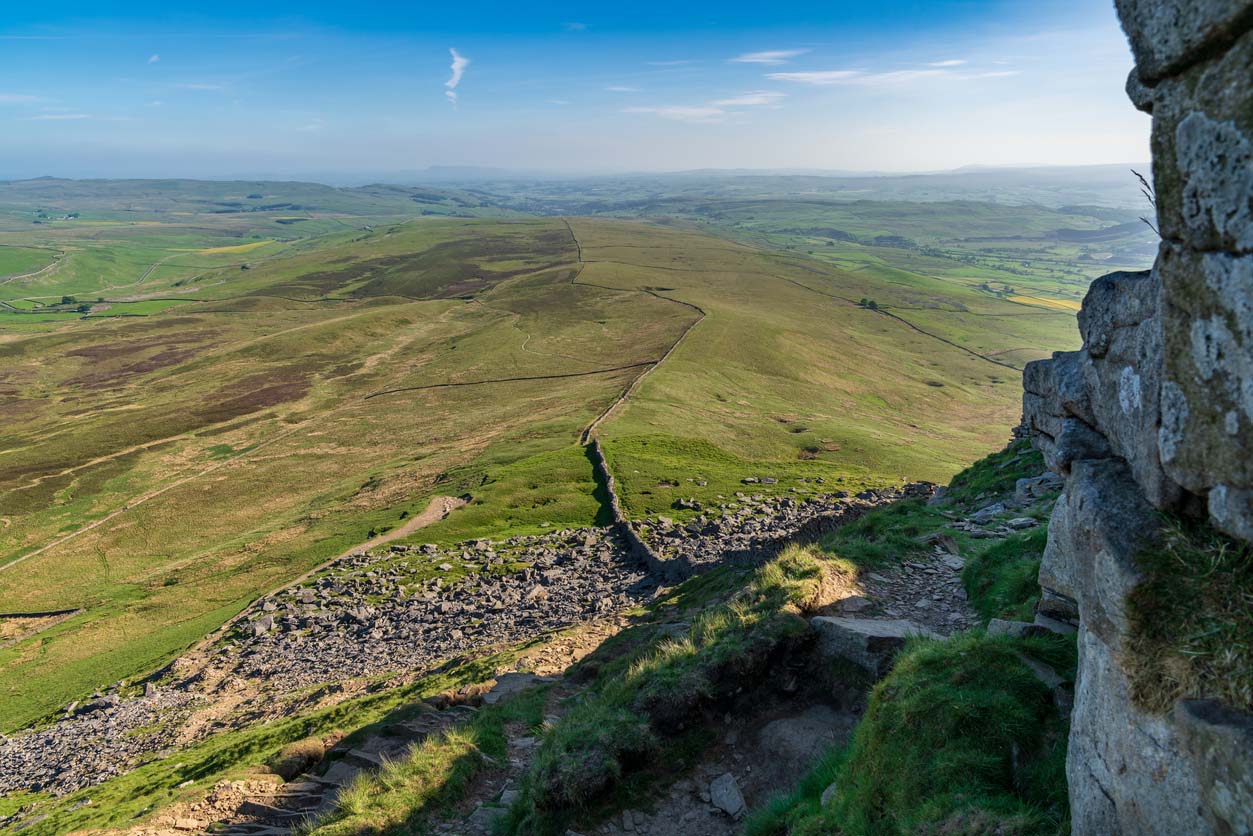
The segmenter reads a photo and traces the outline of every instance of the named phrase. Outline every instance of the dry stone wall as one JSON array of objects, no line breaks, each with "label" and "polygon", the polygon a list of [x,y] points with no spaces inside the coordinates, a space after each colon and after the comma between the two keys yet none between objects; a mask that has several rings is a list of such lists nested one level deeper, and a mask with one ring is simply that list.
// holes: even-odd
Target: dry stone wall
[{"label": "dry stone wall", "polygon": [[1091,834],[1253,834],[1253,719],[1209,700],[1183,701],[1167,716],[1141,710],[1131,700],[1122,661],[1129,629],[1125,599],[1142,578],[1136,556],[1156,539],[1162,510],[1209,519],[1214,527],[1237,539],[1253,542],[1253,0],[1116,0],[1137,62],[1126,87],[1134,105],[1152,115],[1153,178],[1162,243],[1152,272],[1111,274],[1093,283],[1078,319],[1084,348],[1029,365],[1024,374],[1024,418],[1051,468],[1066,480],[1055,508],[1041,572],[1041,614],[1078,624],[1080,661],[1067,768],[1076,836]]}]

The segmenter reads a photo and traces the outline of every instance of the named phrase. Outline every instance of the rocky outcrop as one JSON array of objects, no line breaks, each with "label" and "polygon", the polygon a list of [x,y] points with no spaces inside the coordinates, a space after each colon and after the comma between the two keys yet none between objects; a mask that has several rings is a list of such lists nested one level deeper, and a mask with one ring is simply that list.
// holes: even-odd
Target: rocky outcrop
[{"label": "rocky outcrop", "polygon": [[1065,479],[1065,490],[1055,506],[1041,572],[1041,614],[1078,624],[1080,662],[1067,768],[1075,834],[1253,834],[1253,756],[1249,747],[1251,718],[1209,701],[1183,701],[1167,716],[1141,709],[1132,701],[1122,660],[1129,633],[1125,597],[1143,579],[1136,558],[1158,538],[1161,510],[1204,518],[1230,537],[1253,542],[1253,83],[1253,0],[1116,0],[1137,61],[1127,87],[1134,105],[1153,115],[1154,185],[1162,243],[1152,272],[1110,274],[1093,283],[1078,319],[1084,348],[1029,365],[1024,374],[1024,417],[1050,468]]}]

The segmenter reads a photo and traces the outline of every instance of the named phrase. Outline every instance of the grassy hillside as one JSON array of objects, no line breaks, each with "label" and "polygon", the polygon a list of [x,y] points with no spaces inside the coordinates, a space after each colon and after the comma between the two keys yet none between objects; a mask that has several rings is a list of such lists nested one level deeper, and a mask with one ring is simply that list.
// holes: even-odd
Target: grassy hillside
[{"label": "grassy hillside", "polygon": [[[469,505],[412,539],[446,541],[599,523],[606,515],[579,438],[625,391],[631,394],[597,428],[632,515],[664,513],[678,497],[728,497],[749,476],[776,478],[754,492],[787,492],[817,478],[851,489],[918,478],[941,480],[998,443],[1018,416],[1018,367],[1073,341],[1073,316],[1064,309],[1026,318],[1021,304],[962,282],[892,267],[861,269],[727,240],[685,227],[614,219],[411,218],[429,204],[478,211],[462,193],[382,188],[339,190],[296,184],[33,183],[0,185],[0,242],[20,273],[0,287],[0,597],[6,612],[82,609],[73,617],[0,648],[0,730],[16,729],[101,686],[148,671],[210,631],[259,595],[402,521],[437,495],[471,495]],[[263,199],[264,211],[218,207]]]}]

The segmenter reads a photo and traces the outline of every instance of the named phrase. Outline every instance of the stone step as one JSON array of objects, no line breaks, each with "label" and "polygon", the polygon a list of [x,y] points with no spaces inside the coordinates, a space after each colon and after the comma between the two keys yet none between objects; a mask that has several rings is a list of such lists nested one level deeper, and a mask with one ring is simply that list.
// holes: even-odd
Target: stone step
[{"label": "stone step", "polygon": [[267,820],[293,820],[305,817],[310,812],[306,809],[297,810],[278,807],[253,800],[245,800],[237,809],[236,814]]},{"label": "stone step", "polygon": [[364,769],[347,763],[342,759],[332,764],[325,774],[319,777],[318,781],[323,784],[340,787],[347,785],[357,777]]},{"label": "stone step", "polygon": [[213,830],[215,836],[290,836],[293,832],[292,828],[248,823],[239,823],[229,825],[219,830]]},{"label": "stone step", "polygon": [[376,752],[363,749],[353,749],[346,754],[343,760],[356,766],[369,770],[375,770],[383,768],[390,760],[395,760],[394,756],[390,758],[386,752]]}]

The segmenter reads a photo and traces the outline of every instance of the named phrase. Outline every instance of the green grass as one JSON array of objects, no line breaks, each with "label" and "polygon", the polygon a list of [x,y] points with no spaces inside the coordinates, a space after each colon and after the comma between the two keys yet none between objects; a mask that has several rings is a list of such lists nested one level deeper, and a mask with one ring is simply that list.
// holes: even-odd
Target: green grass
[{"label": "green grass", "polygon": [[[981,361],[787,280],[839,292],[862,279],[697,233],[623,221],[573,221],[586,262],[578,284],[571,284],[578,252],[564,222],[554,219],[389,221],[364,231],[364,219],[305,239],[235,213],[193,225],[165,216],[36,230],[69,254],[53,274],[2,288],[10,298],[104,297],[147,317],[3,314],[0,323],[49,317],[57,322],[16,326],[0,348],[19,418],[1,429],[0,566],[52,543],[49,549],[0,574],[0,598],[10,610],[84,607],[85,615],[0,653],[0,729],[14,730],[101,686],[157,667],[255,597],[422,509],[432,496],[470,494],[471,503],[410,541],[452,542],[604,523],[606,505],[577,440],[581,430],[636,379],[639,368],[578,377],[423,390],[429,384],[583,372],[657,359],[694,322],[696,313],[673,299],[701,305],[708,315],[599,430],[631,515],[665,514],[680,495],[714,504],[745,492],[831,489],[951,474],[992,444],[1018,401],[1017,386]],[[60,544],[56,540],[125,507],[125,513]],[[269,239],[280,243],[244,252],[203,252]],[[746,475],[776,476],[778,486],[741,486]],[[156,187],[161,199],[189,199],[175,188]],[[184,295],[200,304],[166,302]]]},{"label": "green grass", "polygon": [[189,304],[187,301],[174,299],[162,299],[133,302],[109,302],[106,309],[91,313],[89,317],[144,316],[162,312],[181,306]]},{"label": "green grass", "polygon": [[376,774],[360,777],[339,794],[337,810],[299,829],[310,836],[355,836],[359,834],[404,834],[424,832],[426,822],[432,815],[459,801],[480,772],[508,758],[508,727],[512,725],[527,730],[537,729],[542,723],[546,689],[534,687],[498,705],[483,707],[465,724],[425,739],[403,758],[389,763]]},{"label": "green grass", "polygon": [[[641,436],[616,436],[603,445],[607,461],[615,475],[628,515],[637,518],[651,517],[661,514],[680,519],[696,514],[671,507],[678,498],[694,498],[711,505],[733,498],[736,492],[755,494],[790,494],[790,489],[799,488],[814,492],[842,489],[854,492],[870,485],[880,486],[889,480],[871,474],[866,468],[845,467],[822,461],[774,460],[754,460],[740,457],[699,438],[654,434]],[[776,484],[743,484],[742,478],[768,476],[779,480]],[[817,478],[825,479],[823,486],[812,482]]]},{"label": "green grass", "polygon": [[446,520],[422,530],[409,539],[413,542],[455,543],[489,532],[494,539],[545,533],[566,528],[605,525],[611,522],[605,497],[593,482],[592,466],[583,447],[572,445],[515,460],[518,444],[502,444],[488,450],[471,465],[445,472],[435,484],[440,493],[474,496],[470,503]]},{"label": "green grass", "polygon": [[924,541],[924,535],[940,530],[947,520],[936,510],[930,507],[922,500],[907,500],[874,510],[824,537],[820,544],[824,551],[857,565],[870,567],[899,562],[930,551]]},{"label": "green grass", "polygon": [[[782,254],[712,236],[689,226],[588,218],[571,221],[585,263],[573,285],[579,250],[562,220],[519,217],[460,190],[334,189],[309,184],[38,181],[0,185],[0,249],[65,254],[54,271],[0,286],[0,297],[23,309],[67,295],[112,306],[85,319],[74,313],[0,313],[0,360],[7,390],[0,440],[0,567],[50,545],[0,577],[5,609],[85,608],[84,615],[0,653],[0,729],[19,729],[100,686],[156,668],[251,599],[415,513],[437,494],[471,494],[470,504],[410,541],[452,542],[479,536],[502,537],[605,522],[605,499],[576,440],[581,430],[635,380],[640,370],[460,388],[415,390],[429,384],[582,372],[656,360],[687,330],[684,341],[598,430],[631,515],[668,514],[675,498],[693,496],[710,505],[747,493],[847,489],[917,478],[944,479],[996,443],[1019,409],[1017,375],[843,299],[865,297],[930,320],[926,326],[973,350],[1041,356],[1074,336],[1069,319],[1009,318],[1017,306],[977,288],[935,277],[932,262],[860,264]],[[964,233],[1003,223],[995,212],[962,207]],[[953,211],[940,206],[915,215],[938,230]],[[76,218],[30,224],[34,207]],[[815,208],[772,205],[777,221]],[[776,476],[776,486],[740,484],[747,475]],[[76,533],[124,507],[128,510],[81,534]],[[494,211],[497,219],[449,218]]]},{"label": "green grass", "polygon": [[[567,274],[552,270],[521,276],[479,303],[393,299],[315,306],[272,301],[231,314],[202,313],[81,323],[75,331],[6,342],[0,352],[15,364],[23,421],[5,426],[2,511],[9,523],[0,534],[0,566],[127,504],[124,516],[0,573],[0,598],[8,609],[86,608],[84,616],[0,653],[0,728],[20,728],[86,692],[158,666],[260,594],[422,509],[433,494],[463,492],[456,475],[468,468],[486,476],[473,490],[491,497],[447,521],[446,537],[499,534],[502,525],[521,532],[595,523],[602,507],[576,436],[630,379],[627,373],[411,392],[366,400],[365,394],[408,385],[614,366],[623,351],[659,352],[669,334],[629,319],[651,315],[648,305],[622,310],[612,330],[601,326],[616,294],[570,289]],[[561,257],[531,236],[559,227],[552,221],[517,225],[433,222],[396,232],[387,243],[398,250],[438,247],[442,240],[473,240],[492,227],[534,251],[537,263]],[[291,265],[245,270],[247,281],[290,281]],[[160,488],[166,491],[139,504],[134,498]]]},{"label": "green grass", "polygon": [[[875,687],[866,712],[847,751],[831,752],[796,790],[753,815],[745,827],[749,836],[807,836],[837,832],[846,836],[912,836],[916,834],[1003,834],[1007,836],[1053,836],[1069,832],[1065,769],[1066,731],[1048,688],[1040,683],[1022,659],[1032,656],[1073,677],[1074,645],[1064,638],[1014,639],[973,634],[946,640],[914,640],[900,656],[888,677]],[[820,804],[821,793],[832,783],[836,794],[824,809]]]},{"label": "green grass", "polygon": [[28,274],[43,268],[54,261],[56,252],[46,249],[38,248],[0,245],[0,278]]},{"label": "green grass", "polygon": [[1047,535],[1047,526],[1040,526],[1025,533],[1014,535],[970,556],[962,572],[962,578],[971,606],[979,613],[985,624],[993,618],[1031,622],[1034,617],[1035,608],[1040,596],[1038,580],[1039,570]]},{"label": "green grass", "polygon": [[1000,451],[992,454],[981,460],[975,465],[954,476],[948,487],[945,499],[963,510],[977,510],[1001,497],[1012,495],[1017,479],[1037,476],[1045,471],[1042,455],[1025,440],[1016,440]]},{"label": "green grass", "polygon": [[1160,543],[1137,556],[1137,563],[1145,577],[1127,597],[1131,630],[1123,660],[1129,672],[1131,697],[1144,708],[1165,713],[1181,698],[1214,698],[1245,712],[1253,710],[1253,549],[1227,537],[1202,523],[1166,518]]}]

